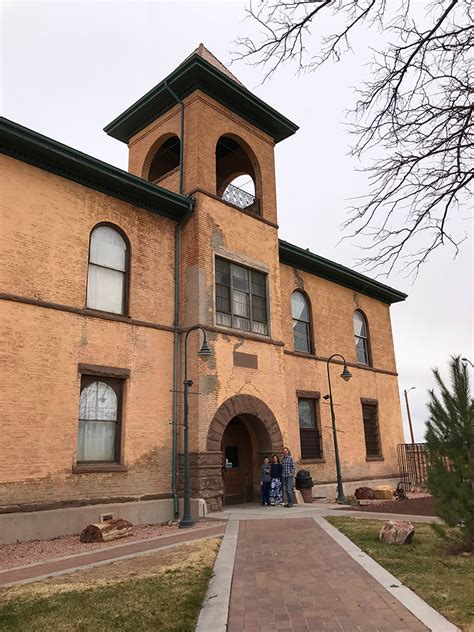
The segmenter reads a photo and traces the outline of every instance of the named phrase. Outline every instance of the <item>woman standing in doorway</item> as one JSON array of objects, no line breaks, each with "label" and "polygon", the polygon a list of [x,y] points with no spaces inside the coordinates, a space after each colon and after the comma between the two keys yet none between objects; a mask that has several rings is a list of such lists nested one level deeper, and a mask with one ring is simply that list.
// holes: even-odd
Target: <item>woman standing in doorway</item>
[{"label": "woman standing in doorway", "polygon": [[272,459],[271,470],[271,479],[270,502],[271,505],[279,505],[283,503],[282,487],[282,483],[281,479],[282,475],[282,468],[279,457],[277,455],[273,455]]}]

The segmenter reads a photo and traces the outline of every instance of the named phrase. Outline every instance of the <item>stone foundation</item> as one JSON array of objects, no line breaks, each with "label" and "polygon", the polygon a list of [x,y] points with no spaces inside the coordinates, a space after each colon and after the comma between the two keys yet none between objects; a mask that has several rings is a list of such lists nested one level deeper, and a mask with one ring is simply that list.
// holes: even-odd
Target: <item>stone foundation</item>
[{"label": "stone foundation", "polygon": [[[222,471],[223,453],[220,451],[212,452],[190,453],[190,466],[191,496],[194,498],[200,498],[205,501],[209,512],[222,510],[223,502],[223,486]],[[183,465],[183,455],[179,455],[180,481],[179,489],[182,491],[183,479],[182,471]]]}]

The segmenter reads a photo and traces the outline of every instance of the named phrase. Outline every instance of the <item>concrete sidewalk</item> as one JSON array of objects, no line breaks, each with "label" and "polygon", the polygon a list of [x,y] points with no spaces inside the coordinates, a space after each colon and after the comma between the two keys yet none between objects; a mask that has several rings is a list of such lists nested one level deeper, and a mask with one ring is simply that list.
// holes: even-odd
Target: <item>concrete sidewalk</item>
[{"label": "concrete sidewalk", "polygon": [[118,560],[132,557],[180,545],[188,542],[222,536],[226,528],[226,522],[222,522],[210,527],[195,527],[190,530],[183,530],[173,535],[159,536],[155,538],[145,539],[94,550],[90,552],[71,555],[46,561],[31,565],[0,571],[0,586],[6,586],[18,583],[26,583],[35,581],[55,575],[70,573],[89,566],[96,566]]},{"label": "concrete sidewalk", "polygon": [[220,512],[216,512],[208,514],[207,518],[216,518],[232,520],[244,520],[276,518],[293,518],[335,516],[344,516],[362,519],[395,520],[408,520],[412,522],[437,523],[443,522],[438,517],[430,516],[422,516],[403,514],[384,513],[378,512],[358,511],[348,508],[336,508],[334,504],[326,503],[318,503],[295,505],[290,509],[281,506],[275,507],[263,507],[259,504],[253,502],[252,504],[238,505],[226,507]]}]

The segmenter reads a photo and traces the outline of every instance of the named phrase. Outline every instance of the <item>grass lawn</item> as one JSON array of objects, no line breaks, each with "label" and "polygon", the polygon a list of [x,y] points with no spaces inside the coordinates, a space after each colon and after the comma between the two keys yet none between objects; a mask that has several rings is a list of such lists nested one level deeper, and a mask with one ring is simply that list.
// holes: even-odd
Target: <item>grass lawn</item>
[{"label": "grass lawn", "polygon": [[35,583],[0,589],[0,631],[46,630],[63,631],[98,631],[103,632],[123,630],[159,630],[163,632],[192,632],[205,595],[220,542],[219,538],[187,544],[165,551],[116,562]]},{"label": "grass lawn", "polygon": [[464,630],[474,631],[474,555],[449,554],[446,541],[436,534],[429,524],[415,522],[415,534],[411,544],[398,546],[383,544],[377,539],[384,521],[336,517],[331,516],[325,518],[363,550],[433,607]]}]

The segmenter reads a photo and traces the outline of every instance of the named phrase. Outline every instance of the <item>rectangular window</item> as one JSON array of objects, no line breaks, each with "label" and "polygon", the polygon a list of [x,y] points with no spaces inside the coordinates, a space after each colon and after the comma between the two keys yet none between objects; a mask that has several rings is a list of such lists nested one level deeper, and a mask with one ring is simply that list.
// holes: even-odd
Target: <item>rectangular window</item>
[{"label": "rectangular window", "polygon": [[318,399],[299,398],[298,403],[300,435],[301,459],[323,459],[322,445],[318,415]]},{"label": "rectangular window", "polygon": [[97,376],[82,375],[79,411],[79,421],[77,447],[77,464],[104,463],[120,463],[121,414],[122,408],[123,379]]},{"label": "rectangular window", "polygon": [[239,467],[239,455],[237,446],[226,446],[225,451],[225,467],[230,467],[234,468]]},{"label": "rectangular window", "polygon": [[216,257],[216,324],[235,328],[268,336],[267,294],[266,285],[267,275]]},{"label": "rectangular window", "polygon": [[367,457],[378,457],[382,456],[381,449],[378,418],[378,406],[377,402],[370,403],[366,402],[362,402],[362,410],[366,450]]}]

